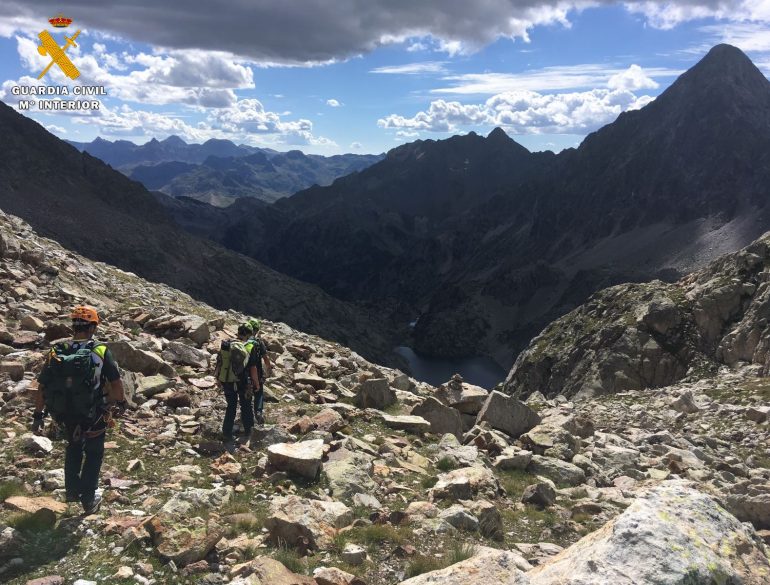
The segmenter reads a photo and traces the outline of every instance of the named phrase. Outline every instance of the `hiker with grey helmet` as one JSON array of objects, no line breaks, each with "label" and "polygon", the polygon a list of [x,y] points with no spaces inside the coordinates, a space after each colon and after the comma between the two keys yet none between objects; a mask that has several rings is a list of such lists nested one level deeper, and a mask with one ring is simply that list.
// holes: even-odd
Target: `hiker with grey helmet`
[{"label": "hiker with grey helmet", "polygon": [[250,435],[254,422],[251,402],[253,397],[254,389],[259,387],[258,357],[248,342],[252,333],[252,329],[247,323],[239,325],[237,332],[237,340],[226,340],[222,342],[215,366],[214,375],[223,391],[227,405],[222,430],[223,437],[226,442],[234,441],[233,431],[237,408],[240,403],[242,430],[246,436]]},{"label": "hiker with grey helmet", "polygon": [[71,312],[73,339],[57,343],[51,348],[45,364],[38,378],[39,388],[36,399],[32,430],[37,434],[42,432],[44,418],[48,414],[65,429],[68,442],[64,465],[66,502],[81,502],[86,515],[95,513],[102,502],[97,492],[100,471],[104,455],[106,432],[114,412],[122,412],[127,405],[117,363],[106,345],[93,339],[100,320],[97,311],[91,307],[79,306]]}]

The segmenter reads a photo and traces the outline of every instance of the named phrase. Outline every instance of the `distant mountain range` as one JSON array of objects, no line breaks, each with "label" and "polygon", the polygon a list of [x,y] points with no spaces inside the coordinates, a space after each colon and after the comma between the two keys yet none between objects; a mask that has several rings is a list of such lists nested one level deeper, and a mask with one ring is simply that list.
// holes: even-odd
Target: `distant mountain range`
[{"label": "distant mountain range", "polygon": [[297,149],[283,153],[272,150],[234,144],[228,140],[209,140],[202,144],[188,144],[178,136],[172,136],[161,141],[154,139],[140,146],[125,140],[111,141],[99,138],[89,143],[69,142],[75,147],[99,158],[151,190],[157,190],[173,196],[185,196],[223,207],[232,203],[236,198],[249,197],[270,202],[315,185],[329,185],[337,178],[366,168],[382,159],[384,155],[365,155],[347,154],[331,156],[306,155]]},{"label": "distant mountain range", "polygon": [[700,267],[718,255],[741,248],[770,228],[770,82],[738,48],[721,44],[645,108],[621,114],[615,122],[588,136],[579,148],[553,153],[530,153],[497,128],[486,139],[473,133],[441,141],[421,140],[392,150],[383,161],[325,187],[314,187],[270,205],[245,199],[225,211],[185,200],[173,201],[172,215],[187,228],[301,280],[317,284],[333,296],[373,307],[401,325],[417,321],[408,343],[424,355],[455,358],[484,354],[509,367],[520,349],[549,322],[580,304],[594,291],[619,282],[674,278]]},{"label": "distant mountain range", "polygon": [[[52,135],[37,123],[0,102],[0,134],[4,138],[0,150],[0,209],[26,220],[40,233],[88,257],[114,265],[154,281],[166,283],[220,308],[234,308],[284,322],[330,339],[347,340],[360,354],[392,362],[392,346],[396,342],[393,324],[376,314],[334,298],[317,287],[276,272],[257,261],[190,234],[180,228],[157,199],[174,200],[162,194],[154,194],[98,159],[77,149]],[[103,293],[98,281],[93,281],[94,303]],[[128,305],[136,299],[122,299]]]}]

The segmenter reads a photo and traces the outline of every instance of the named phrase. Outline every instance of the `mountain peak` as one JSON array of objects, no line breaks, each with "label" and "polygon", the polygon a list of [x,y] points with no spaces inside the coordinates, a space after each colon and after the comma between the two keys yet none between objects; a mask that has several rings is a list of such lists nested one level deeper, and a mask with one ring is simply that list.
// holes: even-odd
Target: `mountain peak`
[{"label": "mountain peak", "polygon": [[184,146],[188,145],[183,139],[177,135],[172,135],[160,142],[165,145]]},{"label": "mountain peak", "polygon": [[507,133],[500,127],[496,127],[491,131],[487,137],[488,140],[499,141],[503,140],[506,141],[513,141]]}]

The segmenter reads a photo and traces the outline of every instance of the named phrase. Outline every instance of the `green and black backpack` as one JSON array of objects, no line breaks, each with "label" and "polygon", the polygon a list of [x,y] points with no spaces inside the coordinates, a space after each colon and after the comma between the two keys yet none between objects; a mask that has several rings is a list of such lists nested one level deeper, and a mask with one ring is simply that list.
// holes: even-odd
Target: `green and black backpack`
[{"label": "green and black backpack", "polygon": [[93,352],[103,360],[107,346],[90,341],[77,349],[71,342],[57,343],[51,350],[39,379],[43,389],[43,394],[46,410],[57,423],[75,423],[94,419],[103,400],[101,385],[96,378],[98,365],[91,356]]},{"label": "green and black backpack", "polygon": [[220,367],[218,377],[219,381],[225,383],[232,383],[240,380],[246,368],[249,358],[249,352],[243,342],[225,340],[221,342],[220,353]]}]

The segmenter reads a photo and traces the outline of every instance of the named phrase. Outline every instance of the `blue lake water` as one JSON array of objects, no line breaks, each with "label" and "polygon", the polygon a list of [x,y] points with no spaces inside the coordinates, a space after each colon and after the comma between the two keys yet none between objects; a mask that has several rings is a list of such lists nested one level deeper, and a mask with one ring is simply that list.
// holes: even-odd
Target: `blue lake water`
[{"label": "blue lake water", "polygon": [[459,373],[466,382],[491,390],[496,384],[503,381],[507,372],[489,357],[477,357],[454,360],[424,357],[417,354],[407,346],[396,347],[395,352],[407,361],[410,369],[410,373],[413,378],[435,385],[442,384],[450,380],[455,373]]}]

